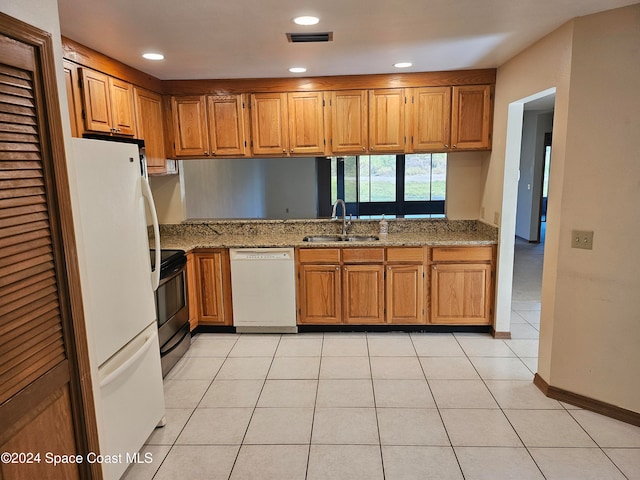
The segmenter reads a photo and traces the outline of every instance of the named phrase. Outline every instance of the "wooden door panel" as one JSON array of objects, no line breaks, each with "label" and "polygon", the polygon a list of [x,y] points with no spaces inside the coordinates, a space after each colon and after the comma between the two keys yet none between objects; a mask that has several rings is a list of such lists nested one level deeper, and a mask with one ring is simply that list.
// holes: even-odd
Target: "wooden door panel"
[{"label": "wooden door panel", "polygon": [[287,93],[262,93],[252,95],[252,127],[253,153],[256,155],[280,155],[284,156],[288,155],[288,134],[287,121],[288,117],[287,110]]},{"label": "wooden door panel", "polygon": [[386,279],[387,307],[386,317],[388,323],[405,324],[424,323],[424,283],[423,279],[424,269],[423,265],[412,265],[410,266],[388,266]]},{"label": "wooden door panel", "polygon": [[336,265],[300,265],[300,293],[299,297],[300,319],[300,324],[330,324],[341,323],[342,319],[341,310],[341,301],[340,267]]},{"label": "wooden door panel", "polygon": [[246,153],[245,131],[242,99],[240,95],[231,95],[227,96],[207,96],[208,129],[209,133],[209,143],[211,150],[211,155],[222,156],[227,155],[244,156]]},{"label": "wooden door panel", "polygon": [[84,68],[79,70],[82,76],[83,94],[84,103],[85,125],[86,129],[90,131],[106,133],[111,133],[112,125],[110,102],[109,76]]},{"label": "wooden door panel", "polygon": [[135,136],[136,132],[133,87],[131,84],[109,77],[109,81],[111,98],[111,109],[113,133],[120,135]]},{"label": "wooden door panel", "polygon": [[324,127],[323,92],[295,92],[288,94],[289,132],[289,138],[290,154],[313,154],[322,155],[325,149],[324,142]]},{"label": "wooden door panel", "polygon": [[344,323],[350,323],[369,324],[384,323],[384,267],[380,265],[350,265],[344,267],[343,275],[344,295]]},{"label": "wooden door panel", "polygon": [[152,92],[143,89],[135,88],[134,93],[136,113],[137,137],[145,141],[145,154],[149,173],[166,173],[166,164],[167,156],[165,150],[165,143],[163,126],[164,122],[161,96]]},{"label": "wooden door panel", "polygon": [[332,134],[331,149],[333,153],[345,153],[362,154],[366,152],[368,148],[368,111],[367,90],[354,90],[352,91],[340,91],[331,93],[331,104]]},{"label": "wooden door panel", "polygon": [[224,299],[222,293],[222,285],[223,279],[221,254],[196,254],[197,273],[200,285],[198,299],[198,304],[200,308],[199,315],[199,323],[225,323],[224,312]]},{"label": "wooden door panel", "polygon": [[369,138],[370,150],[372,153],[381,152],[403,152],[405,148],[405,93],[403,89],[385,89],[383,90],[371,90],[369,93]]},{"label": "wooden door panel", "polygon": [[207,156],[209,152],[205,111],[206,107],[204,97],[196,96],[190,96],[186,97],[172,97],[172,108],[176,157],[203,156]]},{"label": "wooden door panel", "polygon": [[432,323],[467,324],[471,323],[480,324],[489,323],[490,280],[491,264],[439,264],[432,267],[432,312],[431,319]]},{"label": "wooden door panel", "polygon": [[449,148],[450,142],[451,107],[451,87],[429,87],[415,89],[412,96],[413,100],[412,105],[413,112],[412,117],[412,150],[416,152],[425,151],[444,150]]},{"label": "wooden door panel", "polygon": [[491,131],[491,85],[480,85],[478,86],[459,86],[453,87],[452,102],[452,130],[451,141],[453,149],[488,149],[491,145],[490,135]]}]

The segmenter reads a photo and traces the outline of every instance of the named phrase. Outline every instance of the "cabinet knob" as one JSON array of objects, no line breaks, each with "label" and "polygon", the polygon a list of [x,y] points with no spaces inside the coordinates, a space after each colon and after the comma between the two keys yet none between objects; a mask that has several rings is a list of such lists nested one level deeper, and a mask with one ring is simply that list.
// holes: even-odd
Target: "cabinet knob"
[{"label": "cabinet knob", "polygon": [[366,151],[366,147],[363,146],[362,149],[362,151]]},{"label": "cabinet knob", "polygon": [[209,154],[208,151],[204,151],[204,155],[208,155]]},{"label": "cabinet knob", "polygon": [[294,153],[294,149],[292,148],[290,151],[290,153]]},{"label": "cabinet knob", "polygon": [[455,144],[454,143],[453,148],[457,148],[457,145]]},{"label": "cabinet knob", "polygon": [[436,266],[434,264],[432,267],[433,270],[437,270]]},{"label": "cabinet knob", "polygon": [[283,149],[283,153],[287,154],[286,153],[286,149]]},{"label": "cabinet knob", "polygon": [[338,267],[336,267],[337,272],[340,268]]},{"label": "cabinet knob", "polygon": [[116,128],[116,132],[121,132],[121,129],[120,128]]},{"label": "cabinet knob", "polygon": [[214,151],[216,150],[212,151],[211,150],[210,155],[215,155],[216,152]]},{"label": "cabinet knob", "polygon": [[447,144],[444,145],[445,148],[449,148],[449,145]]},{"label": "cabinet knob", "polygon": [[347,271],[347,267],[345,265],[344,270],[345,271]]}]

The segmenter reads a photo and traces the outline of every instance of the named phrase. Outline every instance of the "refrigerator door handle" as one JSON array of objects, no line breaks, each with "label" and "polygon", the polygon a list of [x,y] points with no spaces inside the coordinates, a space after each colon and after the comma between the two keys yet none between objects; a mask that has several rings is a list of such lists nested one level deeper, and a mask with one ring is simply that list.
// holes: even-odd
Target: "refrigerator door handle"
[{"label": "refrigerator door handle", "polygon": [[160,243],[159,224],[152,194],[148,179],[140,176],[142,184],[142,192],[143,196],[148,203],[152,218],[154,237],[155,259],[156,268],[152,272],[152,276],[151,278],[153,291],[156,291],[159,285],[160,279],[161,252]]},{"label": "refrigerator door handle", "polygon": [[138,350],[114,370],[99,381],[100,388],[103,388],[114,381],[139,360],[144,355],[154,342],[157,344],[157,332],[153,332],[153,334],[149,336]]}]

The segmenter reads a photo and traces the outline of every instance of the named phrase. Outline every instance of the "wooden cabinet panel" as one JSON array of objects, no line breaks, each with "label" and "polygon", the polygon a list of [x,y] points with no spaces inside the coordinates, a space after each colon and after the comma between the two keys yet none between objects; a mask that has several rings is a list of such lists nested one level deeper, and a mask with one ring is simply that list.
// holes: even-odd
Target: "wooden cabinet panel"
[{"label": "wooden cabinet panel", "polygon": [[381,152],[404,152],[406,136],[405,127],[405,105],[406,99],[404,89],[384,89],[369,91],[369,148],[372,153]]},{"label": "wooden cabinet panel", "polygon": [[342,319],[341,310],[342,306],[341,297],[341,278],[339,265],[299,265],[299,288],[298,292],[299,318],[299,324],[332,324],[341,323]]},{"label": "wooden cabinet panel", "polygon": [[287,155],[289,145],[287,123],[288,119],[287,104],[287,93],[259,93],[251,95],[252,103],[252,150],[254,155]]},{"label": "wooden cabinet panel", "polygon": [[489,149],[491,145],[491,85],[479,85],[477,86],[454,86],[452,92],[452,124],[451,141],[453,149]]},{"label": "wooden cabinet panel", "polygon": [[97,132],[108,133],[112,133],[112,123],[109,90],[109,76],[87,69],[79,69],[82,77],[85,125],[87,130]]},{"label": "wooden cabinet panel", "polygon": [[368,150],[368,98],[366,90],[351,90],[347,91],[341,91],[331,92],[331,127],[332,131],[331,144],[331,152],[338,154],[343,154],[347,153],[360,154]]},{"label": "wooden cabinet panel", "polygon": [[493,246],[474,246],[472,247],[435,247],[431,249],[432,262],[470,262],[491,261],[493,258]]},{"label": "wooden cabinet panel", "polygon": [[204,96],[187,96],[183,97],[172,97],[172,109],[174,132],[174,148],[176,157],[191,156],[207,156],[209,146],[206,131],[206,105]]},{"label": "wooden cabinet panel", "polygon": [[392,247],[386,249],[387,262],[400,263],[423,263],[425,258],[425,247]]},{"label": "wooden cabinet panel", "polygon": [[384,260],[384,248],[347,248],[342,250],[343,261],[346,263],[382,263]]},{"label": "wooden cabinet panel", "polygon": [[424,323],[424,265],[387,265],[386,286],[386,323],[405,324]]},{"label": "wooden cabinet panel", "polygon": [[384,265],[350,265],[343,267],[344,308],[344,322],[355,324],[373,324],[384,323],[385,319],[384,312]]},{"label": "wooden cabinet panel", "polygon": [[133,86],[130,84],[111,77],[109,77],[110,96],[111,104],[112,126],[115,130],[113,133],[121,135],[135,136],[136,132],[134,109],[134,103]]},{"label": "wooden cabinet panel", "polygon": [[428,87],[414,89],[412,93],[411,136],[411,149],[415,152],[445,150],[449,148],[450,144],[451,102],[451,87]]},{"label": "wooden cabinet panel", "polygon": [[468,264],[442,264],[432,265],[431,287],[432,291],[431,316],[431,323],[446,324],[490,324],[491,264]]},{"label": "wooden cabinet panel", "polygon": [[341,257],[339,248],[303,248],[298,250],[298,261],[301,263],[339,263]]},{"label": "wooden cabinet panel", "polygon": [[291,155],[300,154],[315,154],[320,155],[324,154],[325,148],[324,121],[324,98],[322,92],[295,92],[293,93],[288,93],[288,106],[289,146]]},{"label": "wooden cabinet panel", "polygon": [[150,174],[162,174],[167,173],[167,157],[165,149],[164,124],[162,101],[161,95],[142,89],[135,87],[134,94],[136,113],[137,137],[145,141],[145,154],[147,163],[147,167]]},{"label": "wooden cabinet panel", "polygon": [[210,155],[221,156],[246,156],[246,139],[244,115],[243,111],[244,107],[243,97],[240,95],[230,95],[226,96],[207,96],[207,115],[210,151]]},{"label": "wooden cabinet panel", "polygon": [[63,62],[64,68],[65,83],[70,121],[72,134],[73,137],[81,137],[81,128],[79,125],[77,114],[78,109],[76,106],[76,97],[75,92],[77,84],[76,81],[76,77],[74,74],[75,67],[68,62]]},{"label": "wooden cabinet panel", "polygon": [[196,311],[199,324],[218,325],[231,325],[230,270],[228,252],[222,251],[211,253],[196,253],[194,258],[196,275],[197,289]]}]

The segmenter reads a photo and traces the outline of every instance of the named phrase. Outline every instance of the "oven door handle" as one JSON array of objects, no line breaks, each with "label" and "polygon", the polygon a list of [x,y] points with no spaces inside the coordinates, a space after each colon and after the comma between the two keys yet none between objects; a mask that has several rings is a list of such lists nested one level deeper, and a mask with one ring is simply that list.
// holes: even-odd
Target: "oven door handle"
[{"label": "oven door handle", "polygon": [[153,291],[156,291],[160,283],[161,257],[161,250],[159,228],[159,224],[152,192],[148,181],[146,177],[141,177],[142,194],[148,204],[152,220],[154,237],[155,259],[155,268],[151,273],[151,282]]},{"label": "oven door handle", "polygon": [[190,331],[189,324],[185,324],[185,326],[181,328],[186,330],[184,334],[182,336],[179,341],[178,341],[172,346],[167,350],[162,350],[161,348],[161,356],[164,356],[170,353],[180,346],[183,341],[190,333]]}]

